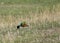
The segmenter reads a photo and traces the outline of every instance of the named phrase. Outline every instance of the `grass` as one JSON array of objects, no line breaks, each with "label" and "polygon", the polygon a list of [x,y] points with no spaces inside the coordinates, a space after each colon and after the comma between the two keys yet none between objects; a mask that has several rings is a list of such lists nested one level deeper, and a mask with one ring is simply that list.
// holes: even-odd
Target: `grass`
[{"label": "grass", "polygon": [[[16,0],[18,1],[14,0],[0,0],[0,43],[59,43],[60,41],[60,1],[58,0]],[[17,29],[16,26],[21,22],[23,21],[26,21],[29,25],[29,27],[25,28],[20,28],[19,30],[15,30]]]},{"label": "grass", "polygon": [[14,0],[0,0],[0,3],[3,4],[35,4],[46,5],[50,5],[51,3],[51,5],[60,3],[60,0],[16,0],[18,1]]}]

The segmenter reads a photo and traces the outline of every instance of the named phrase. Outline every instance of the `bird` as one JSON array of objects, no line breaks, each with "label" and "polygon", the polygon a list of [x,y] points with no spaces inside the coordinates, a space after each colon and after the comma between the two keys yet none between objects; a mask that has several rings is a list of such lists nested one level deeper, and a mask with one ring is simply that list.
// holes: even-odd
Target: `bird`
[{"label": "bird", "polygon": [[21,28],[20,27],[20,25],[17,25],[17,29]]},{"label": "bird", "polygon": [[28,24],[25,22],[21,22],[18,26],[17,24],[17,29],[19,29],[21,27],[28,27]]}]

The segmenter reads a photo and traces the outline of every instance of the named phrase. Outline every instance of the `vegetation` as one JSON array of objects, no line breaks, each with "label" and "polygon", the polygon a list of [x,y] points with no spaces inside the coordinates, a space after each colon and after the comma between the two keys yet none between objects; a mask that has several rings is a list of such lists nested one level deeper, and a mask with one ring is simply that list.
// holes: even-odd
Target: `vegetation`
[{"label": "vegetation", "polygon": [[[59,43],[60,41],[60,0],[0,0],[0,43]],[[22,28],[17,30],[17,28],[16,28],[19,23],[23,21],[26,21],[29,25],[30,26],[26,28]]]}]

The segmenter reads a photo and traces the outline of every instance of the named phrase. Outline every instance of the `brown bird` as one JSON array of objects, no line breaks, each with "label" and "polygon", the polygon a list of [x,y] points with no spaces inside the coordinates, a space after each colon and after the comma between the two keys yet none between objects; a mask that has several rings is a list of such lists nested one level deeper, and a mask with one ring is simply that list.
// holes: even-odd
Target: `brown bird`
[{"label": "brown bird", "polygon": [[27,23],[25,22],[21,22],[23,23],[19,23],[21,24],[17,26],[17,30],[18,29],[21,27],[28,27]]}]

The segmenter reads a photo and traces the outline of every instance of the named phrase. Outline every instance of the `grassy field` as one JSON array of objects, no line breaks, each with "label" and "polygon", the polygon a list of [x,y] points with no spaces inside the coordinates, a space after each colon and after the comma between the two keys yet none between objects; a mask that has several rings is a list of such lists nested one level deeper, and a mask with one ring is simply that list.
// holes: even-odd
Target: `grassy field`
[{"label": "grassy field", "polygon": [[[0,0],[0,43],[60,43],[60,0]],[[15,30],[17,29],[16,26],[21,22],[23,21],[26,21],[29,25],[29,27],[25,28],[20,28],[19,30]]]}]

